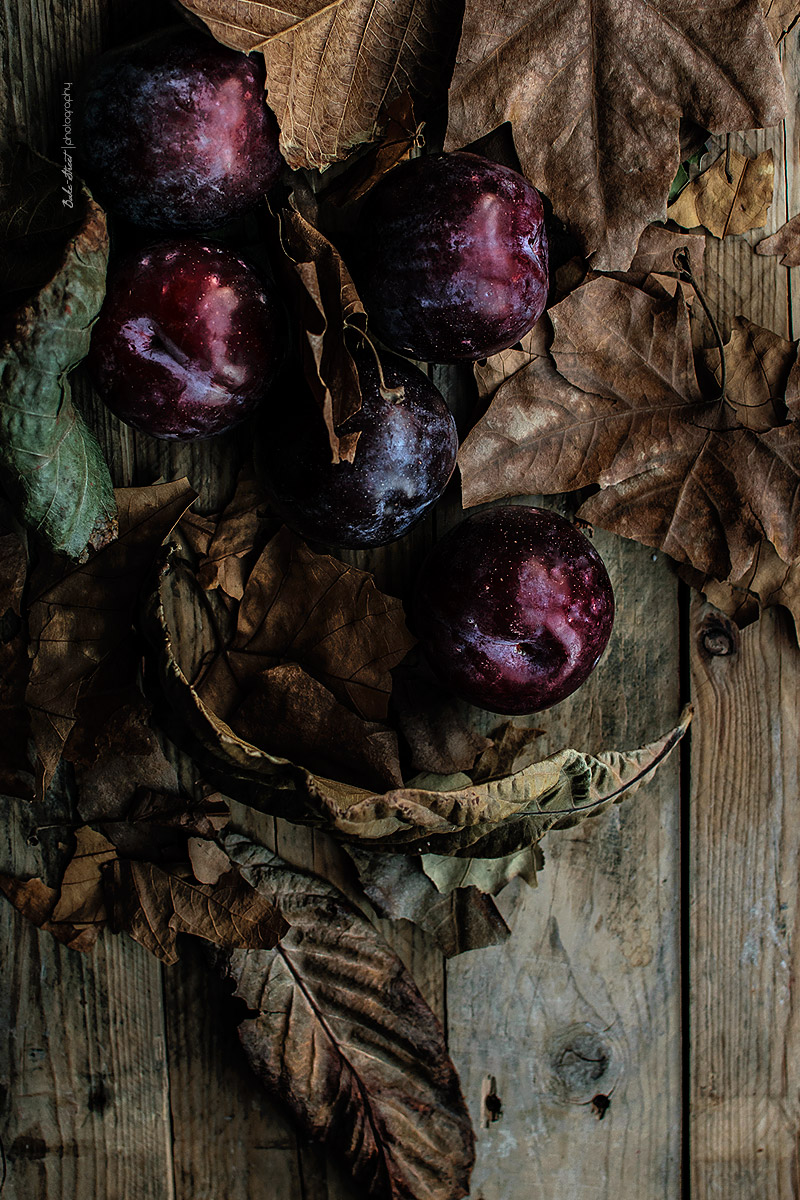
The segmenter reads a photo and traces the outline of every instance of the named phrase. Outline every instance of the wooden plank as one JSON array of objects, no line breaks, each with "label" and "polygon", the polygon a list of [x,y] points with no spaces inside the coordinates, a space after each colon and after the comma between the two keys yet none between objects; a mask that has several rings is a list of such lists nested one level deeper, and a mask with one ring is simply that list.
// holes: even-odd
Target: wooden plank
[{"label": "wooden plank", "polygon": [[796,1135],[800,1119],[797,1078],[800,1055],[800,1025],[792,987],[800,969],[800,889],[800,771],[796,746],[800,721],[800,655],[785,616],[770,611],[740,635],[714,611],[697,603],[693,613],[692,688],[697,714],[692,734],[691,901],[692,1179],[695,1195],[743,1200],[794,1200],[800,1193]]},{"label": "wooden plank", "polygon": [[[479,1137],[472,1196],[479,1200],[560,1200],[577,1195],[588,1200],[666,1200],[680,1195],[681,1064],[680,1060],[679,851],[679,763],[676,755],[638,798],[570,832],[554,833],[544,840],[545,866],[535,891],[516,881],[499,898],[513,933],[508,943],[451,961],[447,970],[450,1044]],[[675,575],[661,555],[597,531],[594,537],[614,583],[619,611],[606,659],[577,695],[541,716],[544,754],[567,744],[590,750],[633,747],[668,729],[679,712],[678,603]],[[493,1079],[503,1114],[492,1122],[484,1100]],[[596,1118],[590,1101],[597,1095],[611,1099],[602,1121]]]}]

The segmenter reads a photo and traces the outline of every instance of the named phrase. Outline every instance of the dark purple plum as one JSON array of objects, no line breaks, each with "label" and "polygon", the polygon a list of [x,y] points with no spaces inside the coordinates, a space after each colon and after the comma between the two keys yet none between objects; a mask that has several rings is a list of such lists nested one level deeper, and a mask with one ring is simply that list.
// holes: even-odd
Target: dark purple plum
[{"label": "dark purple plum", "polygon": [[402,398],[383,396],[374,353],[365,348],[355,355],[362,395],[362,408],[337,429],[339,437],[359,433],[354,462],[334,462],[322,415],[310,394],[282,405],[280,413],[270,411],[268,433],[264,436],[259,456],[266,488],[276,508],[289,525],[304,538],[329,545],[358,548],[382,545],[403,536],[440,497],[453,471],[458,447],[456,424],[439,391],[419,369],[391,355],[381,355],[384,382],[388,389],[404,388]]},{"label": "dark purple plum", "polygon": [[191,231],[212,227],[252,209],[276,180],[282,167],[277,122],[264,100],[264,64],[227,48],[199,32],[185,28],[167,31],[108,53],[99,60],[80,88],[76,144],[87,176],[106,205],[135,224],[166,231]]},{"label": "dark purple plum", "polygon": [[287,326],[285,312],[273,285],[262,280],[248,265],[226,250],[190,238],[160,243],[127,256],[109,274],[106,297],[93,331],[87,364],[97,389],[107,406],[128,425],[162,439],[194,440],[225,432],[248,417],[266,394],[282,363]]},{"label": "dark purple plum", "polygon": [[462,152],[424,156],[402,164],[384,176],[368,195],[359,226],[359,245],[354,255],[354,274],[375,331],[393,349],[422,360],[440,362],[481,359],[512,345],[535,324],[544,310],[548,289],[548,252],[541,196],[520,174],[477,155]]},{"label": "dark purple plum", "polygon": [[607,571],[597,551],[582,532],[553,511],[507,504],[468,517],[436,544],[423,565],[415,597],[416,630],[435,671],[461,698],[493,712],[515,714],[535,712],[558,703],[584,683],[596,665],[609,639],[614,619],[614,597]]}]

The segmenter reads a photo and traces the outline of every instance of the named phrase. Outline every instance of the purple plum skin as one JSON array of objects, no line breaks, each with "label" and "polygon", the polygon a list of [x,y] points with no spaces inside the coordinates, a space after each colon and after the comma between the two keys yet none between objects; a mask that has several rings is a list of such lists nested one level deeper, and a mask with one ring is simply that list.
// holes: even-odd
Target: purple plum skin
[{"label": "purple plum skin", "polygon": [[560,702],[586,681],[606,647],[614,620],[614,597],[607,571],[598,553],[583,533],[555,512],[525,506],[507,504],[469,516],[436,544],[424,563],[415,596],[416,631],[435,671],[454,692],[470,703],[493,712],[508,714],[534,713]]},{"label": "purple plum skin", "polygon": [[87,363],[96,388],[111,411],[132,427],[163,440],[197,440],[225,432],[247,418],[263,399],[281,365],[286,337],[286,314],[273,286],[264,282],[251,268],[227,250],[189,238],[160,243],[128,256],[110,271],[104,305],[94,327]]},{"label": "purple plum skin", "polygon": [[538,192],[519,173],[475,155],[460,152],[425,156],[401,164],[378,182],[368,195],[359,224],[359,248],[354,258],[356,281],[374,329],[391,349],[432,363],[482,359],[514,344],[534,325],[544,311],[548,289],[548,253],[542,201]]},{"label": "purple plum skin", "polygon": [[420,520],[445,489],[455,467],[458,439],[454,420],[440,392],[418,368],[391,355],[381,354],[384,381],[389,388],[404,387],[402,400],[382,396],[375,355],[366,348],[355,355],[362,395],[362,408],[337,429],[338,435],[360,433],[353,462],[335,462],[320,411],[309,394],[304,405],[295,402],[282,405],[280,414],[270,414],[269,429],[259,456],[266,490],[285,521],[304,538],[331,546],[362,548],[378,546],[398,539]]},{"label": "purple plum skin", "polygon": [[257,206],[279,175],[282,166],[277,122],[264,100],[264,66],[186,27],[160,34],[103,55],[80,88],[77,146],[87,175],[108,208],[138,225],[162,231],[193,231],[214,227]]}]

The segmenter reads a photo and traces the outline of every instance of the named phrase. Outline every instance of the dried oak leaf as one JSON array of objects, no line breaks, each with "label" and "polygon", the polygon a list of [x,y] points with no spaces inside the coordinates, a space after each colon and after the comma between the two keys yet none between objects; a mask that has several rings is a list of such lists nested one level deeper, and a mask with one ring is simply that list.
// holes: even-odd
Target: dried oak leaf
[{"label": "dried oak leaf", "polygon": [[113,539],[116,531],[115,506],[111,478],[99,445],[72,403],[68,372],[87,355],[91,329],[104,299],[108,244],[105,216],[86,190],[75,186],[74,216],[65,217],[62,201],[64,177],[58,167],[23,147],[7,152],[0,162],[0,258],[12,274],[11,307],[0,313],[0,471],[19,516],[51,550],[77,560]]},{"label": "dried oak leaf", "polygon": [[48,887],[39,877],[23,881],[4,874],[0,874],[0,890],[23,917],[44,931],[51,934],[72,949],[88,952],[96,942],[100,927],[95,925],[78,929],[68,923],[57,923],[50,919],[58,897],[58,890]]},{"label": "dried oak leaf", "polygon": [[0,794],[25,799],[32,799],[34,788],[33,770],[29,757],[30,720],[24,700],[30,666],[25,628],[22,619],[22,602],[28,563],[24,545],[14,532],[0,532],[0,728],[4,732],[0,744]]},{"label": "dried oak leaf", "polygon": [[[364,892],[379,916],[395,920],[408,920],[422,928],[436,941],[445,957],[450,958],[466,951],[502,943],[510,936],[510,931],[494,902],[476,886],[457,885],[450,889],[438,888],[423,868],[420,857],[402,854],[377,853],[350,846],[346,850],[354,865]],[[467,875],[474,860],[456,860],[461,864],[462,874]]]},{"label": "dried oak leaf", "polygon": [[718,238],[744,233],[764,226],[773,197],[774,179],[774,159],[772,150],[767,150],[753,158],[732,150],[728,158],[723,154],[713,165],[685,187],[675,202],[667,208],[667,217],[684,228],[691,229],[702,226]]},{"label": "dried oak leaf", "polygon": [[281,153],[292,168],[324,168],[347,155],[355,147],[376,137],[385,106],[408,90],[415,99],[442,94],[452,69],[452,55],[461,12],[459,0],[311,0],[290,0],[279,8],[260,0],[180,0],[189,11],[200,17],[219,41],[245,53],[260,51],[265,56],[267,97],[279,123]]},{"label": "dried oak leaf", "polygon": [[372,576],[327,555],[316,554],[285,528],[271,539],[253,568],[240,605],[236,636],[208,673],[199,691],[202,699],[224,720],[260,674],[287,661],[296,663],[367,721],[378,721],[386,717],[391,689],[391,669],[401,661],[415,641],[407,631],[401,602],[378,591]]},{"label": "dried oak leaf", "polygon": [[286,1102],[309,1133],[345,1158],[363,1195],[380,1200],[457,1200],[467,1194],[475,1141],[455,1069],[448,1055],[443,1030],[402,964],[374,928],[331,884],[297,871],[265,849],[233,833],[224,839],[225,848],[250,882],[283,913],[291,928],[273,951],[234,951],[227,966],[240,998],[258,1015],[240,1025],[239,1034],[252,1068],[270,1090]]},{"label": "dried oak leaf", "polygon": [[664,551],[678,561],[721,580],[743,576],[765,537],[788,564],[800,556],[800,429],[793,423],[757,433],[741,425],[732,406],[703,398],[694,371],[688,313],[682,294],[654,296],[616,280],[599,278],[583,286],[550,311],[556,332],[551,358],[538,358],[500,388],[487,414],[466,439],[460,455],[465,506],[513,494],[566,491],[597,483],[602,489],[583,504],[579,517]]},{"label": "dried oak leaf", "polygon": [[507,120],[511,123],[524,174],[549,197],[556,213],[577,237],[595,269],[626,269],[641,231],[652,220],[665,218],[667,193],[681,161],[679,135],[682,116],[713,132],[775,125],[785,116],[785,92],[776,50],[757,0],[717,0],[713,3],[686,2],[677,7],[668,0],[584,0],[554,4],[549,0],[468,0],[450,95],[446,150],[476,139]]},{"label": "dried oak leaf", "polygon": [[279,212],[280,235],[285,257],[281,262],[285,291],[298,328],[302,330],[301,347],[304,375],[324,418],[334,461],[353,461],[358,435],[339,436],[336,431],[350,417],[360,409],[362,401],[358,371],[346,339],[348,329],[364,334],[367,324],[367,316],[345,263],[336,249],[310,222],[292,207],[288,206]]},{"label": "dried oak leaf", "polygon": [[76,719],[76,708],[82,689],[99,666],[121,648],[129,636],[138,594],[161,543],[196,496],[185,479],[172,483],[117,490],[116,496],[119,513],[119,537],[84,564],[63,569],[56,563],[45,563],[32,580],[28,622],[32,664],[26,697],[39,759],[40,789],[46,791]]},{"label": "dried oak leaf", "polygon": [[792,218],[773,234],[757,243],[755,247],[755,252],[760,255],[780,256],[780,265],[787,267],[795,267],[800,266],[800,213]]},{"label": "dried oak leaf", "polygon": [[162,961],[171,964],[178,960],[177,939],[178,934],[190,934],[223,947],[272,948],[288,927],[274,905],[257,893],[234,867],[213,885],[197,883],[188,867],[178,865],[168,870],[151,863],[117,859],[110,863],[105,875],[106,895],[114,931],[127,933]]}]

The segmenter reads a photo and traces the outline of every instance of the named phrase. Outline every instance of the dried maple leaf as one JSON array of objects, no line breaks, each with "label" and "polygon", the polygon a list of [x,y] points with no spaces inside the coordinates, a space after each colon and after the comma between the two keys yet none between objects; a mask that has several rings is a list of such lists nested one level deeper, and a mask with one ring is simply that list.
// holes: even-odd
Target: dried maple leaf
[{"label": "dried maple leaf", "polygon": [[367,721],[385,718],[391,689],[390,669],[399,663],[415,641],[407,631],[401,601],[381,594],[370,575],[328,556],[316,554],[284,528],[270,541],[252,570],[239,610],[236,637],[204,681],[199,693],[224,720],[255,678],[268,669],[287,661],[298,663],[342,702],[350,705]]},{"label": "dried maple leaf", "polygon": [[[786,340],[742,317],[736,317],[732,323],[730,338],[724,349],[726,372],[725,397],[743,427],[762,432],[785,423],[787,414],[786,395],[790,373],[797,360],[797,344]],[[719,350],[705,351],[704,359],[720,384],[722,379]]]},{"label": "dried maple leaf", "polygon": [[234,867],[213,885],[197,883],[188,867],[166,870],[154,864],[118,859],[110,863],[105,875],[107,899],[115,932],[125,931],[168,965],[178,960],[177,939],[178,934],[190,934],[224,947],[266,948],[274,946],[288,926],[272,903],[263,899]]},{"label": "dried maple leaf", "polygon": [[291,928],[272,952],[233,952],[227,968],[240,997],[258,1016],[241,1024],[238,1032],[251,1065],[268,1088],[286,1102],[309,1133],[346,1159],[362,1195],[379,1200],[455,1200],[466,1195],[474,1154],[474,1137],[455,1069],[447,1053],[444,1033],[405,968],[371,924],[330,883],[295,870],[271,852],[236,835],[226,837],[225,848],[249,881],[283,913]]},{"label": "dried maple leaf", "polygon": [[173,483],[117,490],[120,528],[118,540],[95,554],[87,563],[64,570],[54,563],[45,564],[32,580],[28,627],[33,660],[26,696],[40,764],[40,789],[46,790],[76,719],[76,706],[83,687],[102,662],[118,650],[128,637],[139,590],[161,543],[196,496],[185,480]]},{"label": "dried maple leaf", "polygon": [[21,540],[12,532],[0,532],[0,728],[3,732],[0,747],[0,794],[29,800],[33,796],[34,776],[28,752],[30,722],[24,700],[30,666],[28,657],[26,632],[21,617],[23,591],[27,574],[27,554]]},{"label": "dried maple leaf", "polygon": [[602,490],[584,503],[578,515],[590,522],[665,551],[676,559],[720,580],[744,575],[764,537],[788,564],[800,555],[800,429],[793,423],[757,433],[741,425],[732,406],[702,397],[694,371],[688,313],[681,294],[654,296],[616,280],[600,278],[583,286],[550,311],[556,332],[551,359],[538,358],[499,390],[492,407],[462,446],[461,461],[465,503],[471,505],[500,496],[536,492],[560,492],[598,483]]},{"label": "dried maple leaf", "polygon": [[217,40],[246,53],[259,50],[265,56],[267,97],[281,128],[281,152],[291,167],[322,168],[346,156],[353,147],[375,138],[385,106],[408,90],[415,99],[442,93],[449,77],[461,8],[457,0],[315,0],[301,3],[290,0],[279,8],[260,0],[180,0],[187,9],[203,20]]},{"label": "dried maple leaf", "polygon": [[772,150],[766,150],[753,159],[734,150],[727,157],[724,153],[713,165],[685,187],[676,201],[667,208],[667,217],[684,228],[691,229],[702,226],[718,238],[744,233],[764,226],[772,202],[774,185],[774,159]]},{"label": "dried maple leaf", "polygon": [[787,565],[768,542],[762,542],[750,567],[741,578],[720,581],[689,568],[682,568],[681,574],[689,584],[704,594],[708,601],[732,618],[741,628],[758,619],[761,609],[778,605],[786,608],[793,618],[797,635],[800,642],[800,560]]},{"label": "dried maple leaf", "polygon": [[104,299],[108,244],[105,216],[85,189],[76,187],[75,214],[67,218],[62,202],[64,177],[60,168],[21,146],[0,158],[0,257],[10,277],[10,311],[0,312],[0,377],[3,383],[0,404],[0,459],[5,487],[21,518],[49,548],[74,560],[84,559],[87,549],[106,545],[116,533],[114,497],[110,475],[98,443],[72,402],[68,373],[88,352],[91,327]]},{"label": "dried maple leaf", "polygon": [[469,142],[508,120],[512,125],[515,143],[525,175],[550,198],[555,212],[578,237],[596,269],[626,269],[640,232],[650,221],[665,217],[667,193],[681,161],[679,134],[682,115],[713,132],[775,125],[785,114],[784,84],[775,48],[757,0],[673,3],[666,0],[580,0],[579,4],[548,0],[468,0],[451,92],[446,149]]},{"label": "dried maple leaf", "polygon": [[757,243],[755,247],[755,252],[760,255],[780,256],[780,265],[787,267],[795,267],[800,266],[800,213],[792,218],[773,234]]}]

